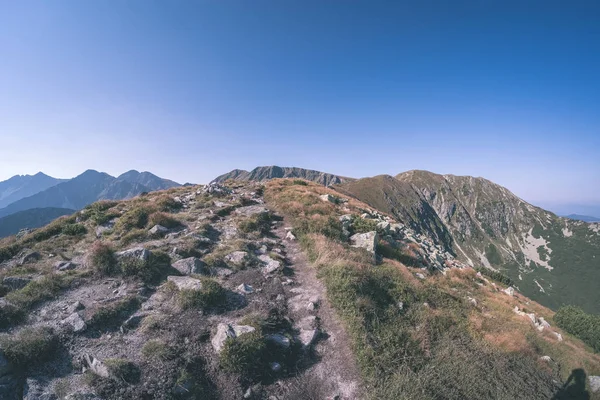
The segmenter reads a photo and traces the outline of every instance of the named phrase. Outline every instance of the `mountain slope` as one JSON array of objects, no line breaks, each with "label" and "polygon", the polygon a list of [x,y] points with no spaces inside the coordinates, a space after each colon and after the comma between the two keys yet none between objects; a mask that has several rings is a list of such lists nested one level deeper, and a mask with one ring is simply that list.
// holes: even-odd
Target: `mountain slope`
[{"label": "mountain slope", "polygon": [[35,195],[22,199],[0,210],[0,218],[26,209],[52,207],[78,210],[95,201],[105,199],[124,199],[133,197],[143,192],[147,192],[164,188],[168,183],[158,178],[158,187],[152,186],[146,186],[136,181],[137,178],[144,180],[153,185],[157,180],[152,178],[148,179],[148,175],[134,177],[133,181],[129,181],[129,175],[124,179],[117,179],[105,173],[88,170],[78,176],[66,182],[61,183]]},{"label": "mountain slope", "polygon": [[131,170],[125,173],[124,173],[117,177],[117,181],[123,181],[144,186],[153,190],[163,190],[173,188],[181,185],[173,181],[167,179],[161,178],[149,172],[145,171],[141,173],[135,170]]},{"label": "mountain slope", "polygon": [[62,208],[36,208],[22,211],[0,218],[0,238],[18,233],[21,229],[30,228],[37,228],[46,225],[58,217],[71,214],[75,212],[75,210]]},{"label": "mountain slope", "polygon": [[600,229],[593,225],[558,217],[552,213],[530,205],[502,187],[482,178],[435,174],[425,171],[409,171],[392,178],[381,179],[369,178],[341,185],[337,189],[384,211],[389,212],[419,232],[430,237],[460,259],[474,266],[483,266],[502,270],[513,279],[524,294],[545,305],[555,309],[566,303],[577,304],[589,312],[600,312],[600,291],[595,289],[600,278]]},{"label": "mountain slope", "polygon": [[26,197],[33,195],[65,181],[65,180],[54,178],[40,172],[34,175],[16,175],[5,181],[0,182],[0,209],[14,202]]},{"label": "mountain slope", "polygon": [[221,183],[229,179],[244,181],[263,181],[276,178],[299,178],[308,180],[326,186],[348,182],[355,180],[352,178],[344,177],[318,171],[292,167],[265,166],[263,167],[258,167],[249,172],[245,170],[235,169],[214,179],[213,182],[217,183]]}]

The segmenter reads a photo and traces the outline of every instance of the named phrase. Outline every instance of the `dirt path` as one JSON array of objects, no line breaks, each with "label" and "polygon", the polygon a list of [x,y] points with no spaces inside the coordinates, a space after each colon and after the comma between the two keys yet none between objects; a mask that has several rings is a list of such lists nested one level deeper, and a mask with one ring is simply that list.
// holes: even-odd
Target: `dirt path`
[{"label": "dirt path", "polygon": [[[316,269],[310,264],[297,241],[286,239],[287,231],[285,227],[290,226],[284,222],[273,231],[284,243],[290,267],[294,273],[292,279],[295,283],[288,288],[288,309],[296,327],[301,329],[307,320],[315,317],[318,324],[319,334],[313,345],[314,357],[318,361],[307,370],[300,379],[304,386],[302,398],[353,400],[362,398],[360,387],[360,375],[350,345],[350,341],[335,312],[327,300],[325,287],[316,276]],[[318,383],[320,388],[314,388]],[[309,392],[314,389],[314,394]]]}]

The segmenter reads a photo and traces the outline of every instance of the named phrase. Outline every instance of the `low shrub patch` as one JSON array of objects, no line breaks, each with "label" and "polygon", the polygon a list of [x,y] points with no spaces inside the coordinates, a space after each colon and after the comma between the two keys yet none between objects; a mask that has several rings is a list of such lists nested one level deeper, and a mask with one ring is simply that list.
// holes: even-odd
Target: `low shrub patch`
[{"label": "low shrub patch", "polygon": [[268,234],[270,232],[272,219],[270,214],[266,212],[253,215],[243,220],[238,223],[238,227],[242,232],[246,233],[250,233],[255,232],[264,235]]},{"label": "low shrub patch", "polygon": [[146,261],[135,258],[125,258],[118,264],[124,276],[134,276],[138,277],[147,283],[157,283],[165,277],[171,267],[171,260],[168,254],[160,251],[153,251]]},{"label": "low shrub patch", "polygon": [[94,271],[100,275],[115,275],[119,270],[118,264],[113,250],[111,246],[101,241],[96,241],[92,246],[87,256],[87,263]]},{"label": "low shrub patch", "polygon": [[120,232],[128,232],[134,229],[140,229],[145,228],[148,223],[149,216],[153,213],[154,210],[148,207],[144,206],[137,206],[132,208],[126,212],[121,216],[117,222],[116,227]]},{"label": "low shrub patch", "polygon": [[141,301],[137,296],[131,296],[102,307],[97,310],[90,320],[89,325],[96,328],[103,329],[112,329],[117,327],[140,307]]},{"label": "low shrub patch", "polygon": [[141,352],[144,358],[151,361],[166,361],[175,358],[176,354],[173,348],[163,341],[158,339],[153,339],[146,342],[142,348]]},{"label": "low shrub patch", "polygon": [[232,373],[238,373],[248,377],[255,378],[263,374],[266,367],[266,344],[264,339],[260,333],[256,332],[252,332],[243,335],[235,339],[228,339],[225,344],[219,356],[219,365],[226,371]]},{"label": "low shrub patch", "polygon": [[588,314],[578,307],[572,306],[565,306],[560,308],[554,316],[554,320],[558,326],[573,335],[577,337],[594,349],[595,352],[600,352],[600,316]]},{"label": "low shrub patch", "polygon": [[72,276],[60,274],[50,274],[38,279],[32,281],[20,290],[13,291],[7,294],[6,300],[20,308],[28,309],[38,304],[43,301],[49,300],[55,298],[59,293],[70,285]]},{"label": "low shrub patch", "polygon": [[155,212],[149,216],[149,226],[160,225],[166,228],[171,229],[179,227],[182,225],[180,221],[167,214],[163,212]]},{"label": "low shrub patch", "polygon": [[168,195],[160,195],[155,202],[156,206],[159,211],[168,212],[175,212],[180,210],[183,206],[182,202],[177,202],[174,198]]},{"label": "low shrub patch", "polygon": [[216,308],[223,304],[226,298],[226,293],[224,288],[219,283],[212,279],[204,277],[201,278],[202,284],[202,290],[182,290],[178,292],[178,301],[181,308],[185,310],[190,309],[195,309]]},{"label": "low shrub patch", "polygon": [[59,343],[57,338],[53,331],[49,328],[44,327],[42,328],[26,328],[13,335],[6,335],[0,338],[0,345],[9,361],[18,368],[22,369],[26,369],[33,365],[37,365],[50,359],[59,347]]},{"label": "low shrub patch", "polygon": [[476,271],[490,278],[491,279],[504,284],[508,286],[514,286],[514,281],[509,277],[501,273],[502,272],[492,270],[488,268],[475,268]]},{"label": "low shrub patch", "polygon": [[134,363],[128,360],[124,359],[116,358],[111,359],[106,359],[104,362],[111,376],[119,380],[131,384],[138,383],[141,375],[139,367]]}]

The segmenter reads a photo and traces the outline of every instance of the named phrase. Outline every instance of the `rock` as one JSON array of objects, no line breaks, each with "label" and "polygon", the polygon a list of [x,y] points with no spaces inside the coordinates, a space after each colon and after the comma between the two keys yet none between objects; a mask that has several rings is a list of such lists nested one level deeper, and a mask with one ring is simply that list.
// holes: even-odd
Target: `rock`
[{"label": "rock", "polygon": [[273,372],[277,372],[281,371],[282,367],[278,362],[271,362],[269,365],[271,369]]},{"label": "rock", "polygon": [[541,359],[539,360],[546,362],[551,362],[552,360],[550,356],[543,356],[539,358]]},{"label": "rock", "polygon": [[290,241],[294,241],[296,240],[296,236],[290,231],[288,231],[285,237],[285,239],[289,240]]},{"label": "rock", "polygon": [[29,249],[25,249],[21,252],[21,256],[18,262],[18,265],[23,265],[29,263],[35,262],[41,258],[41,254],[36,251],[34,251]]},{"label": "rock", "polygon": [[275,271],[280,268],[281,264],[279,261],[273,259],[268,255],[264,254],[266,255],[262,255],[258,256],[258,257],[265,265],[263,269],[263,272],[268,273],[266,274],[271,273]]},{"label": "rock", "polygon": [[233,274],[234,273],[231,269],[220,267],[212,267],[210,271],[211,271],[211,274],[220,277],[225,278]]},{"label": "rock", "polygon": [[334,196],[330,194],[322,194],[324,195],[320,195],[319,197],[322,201],[334,203],[334,204],[337,203],[337,198]]},{"label": "rock", "polygon": [[236,251],[234,252],[229,254],[224,257],[226,263],[230,265],[232,265],[236,267],[244,267],[246,264],[248,260],[248,253],[244,251]]},{"label": "rock", "polygon": [[502,291],[506,294],[512,297],[513,295],[514,297],[514,289],[513,287],[509,287]]},{"label": "rock", "polygon": [[109,373],[108,369],[104,363],[98,359],[88,354],[84,354],[83,359],[84,366],[83,368],[83,372],[89,371],[101,377],[107,378],[109,377]]},{"label": "rock", "polygon": [[544,328],[549,328],[551,327],[549,323],[542,317],[539,317],[537,323],[538,326],[543,329]]},{"label": "rock", "polygon": [[561,334],[557,332],[553,332],[559,342],[563,341],[563,338]]},{"label": "rock", "polygon": [[592,393],[595,393],[600,392],[600,376],[589,376],[589,386]]},{"label": "rock", "polygon": [[211,341],[212,346],[217,353],[220,353],[225,343],[228,338],[235,339],[240,336],[247,333],[253,332],[256,330],[253,327],[244,325],[235,325],[220,323],[217,327],[217,331]]},{"label": "rock", "polygon": [[257,205],[252,205],[248,206],[242,207],[236,209],[235,212],[236,214],[248,217],[257,214],[268,213],[269,211],[268,209],[263,206]]},{"label": "rock", "polygon": [[424,279],[422,280],[426,279],[425,275],[421,273],[417,273],[415,275],[420,279]]},{"label": "rock", "polygon": [[2,282],[3,285],[7,286],[12,290],[16,290],[21,289],[33,280],[31,278],[25,277],[9,276],[11,277],[5,277]]},{"label": "rock", "polygon": [[307,348],[311,346],[315,341],[318,336],[318,330],[316,329],[301,329],[298,338],[303,347],[303,348]]},{"label": "rock", "polygon": [[65,319],[61,321],[61,324],[70,326],[72,328],[73,332],[78,333],[84,331],[87,327],[86,323],[85,322],[79,314],[79,313],[75,312]]},{"label": "rock", "polygon": [[202,189],[203,193],[219,195],[224,195],[231,194],[231,189],[217,183],[211,183],[207,185]]},{"label": "rock", "polygon": [[67,308],[67,312],[70,314],[74,313],[81,310],[85,308],[84,304],[79,301],[77,301],[73,303],[68,307]]},{"label": "rock", "polygon": [[138,327],[143,319],[148,315],[150,314],[146,312],[138,312],[131,316],[124,322],[122,326],[127,329],[134,329]]},{"label": "rock", "polygon": [[178,290],[202,290],[202,282],[198,279],[193,278],[186,276],[168,276],[167,279],[168,281],[174,283]]},{"label": "rock", "polygon": [[159,224],[155,225],[150,229],[149,228],[149,233],[154,236],[161,236],[167,233],[168,233],[169,229],[161,225],[157,225]]},{"label": "rock", "polygon": [[50,392],[46,390],[48,383],[41,380],[36,379],[32,378],[27,378],[23,390],[23,400],[58,400],[58,398],[55,394]]},{"label": "rock", "polygon": [[275,344],[285,349],[289,348],[291,344],[290,339],[283,335],[279,334],[270,334],[265,336],[265,339],[270,342]]},{"label": "rock", "polygon": [[177,261],[171,265],[181,273],[185,275],[206,273],[206,265],[203,261],[198,258],[194,257],[190,257]]},{"label": "rock", "polygon": [[60,271],[64,271],[76,269],[78,265],[75,263],[68,261],[59,261],[54,264],[55,269]]},{"label": "rock", "polygon": [[376,227],[377,227],[378,231],[380,231],[386,233],[390,232],[391,223],[390,225],[390,223],[386,221],[381,221],[383,222],[379,222]]},{"label": "rock", "polygon": [[477,306],[477,300],[475,298],[469,297],[467,298],[468,300],[473,306]]},{"label": "rock", "polygon": [[254,293],[254,291],[253,287],[244,283],[242,283],[235,289],[240,293],[245,294],[249,294]]},{"label": "rock", "polygon": [[143,247],[132,248],[127,250],[116,253],[117,260],[122,261],[126,259],[139,260],[145,262],[150,258],[151,252]]},{"label": "rock", "polygon": [[378,236],[377,232],[373,231],[372,232],[362,233],[355,234],[350,237],[350,243],[352,247],[363,248],[372,253],[375,260],[375,254],[376,248],[378,241]]}]

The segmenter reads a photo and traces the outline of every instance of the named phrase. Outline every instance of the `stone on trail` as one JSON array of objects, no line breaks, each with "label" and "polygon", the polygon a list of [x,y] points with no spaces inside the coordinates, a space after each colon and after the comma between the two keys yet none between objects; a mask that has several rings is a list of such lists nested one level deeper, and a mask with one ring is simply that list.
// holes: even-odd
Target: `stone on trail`
[{"label": "stone on trail", "polygon": [[202,282],[197,279],[185,276],[168,276],[167,279],[168,281],[174,283],[178,290],[202,290]]},{"label": "stone on trail", "polygon": [[75,333],[81,332],[85,330],[87,326],[85,322],[78,312],[73,312],[70,316],[61,321],[61,324],[70,326]]},{"label": "stone on trail", "polygon": [[181,273],[185,275],[196,274],[201,274],[205,272],[206,265],[203,261],[198,258],[194,257],[190,257],[174,262],[171,266]]},{"label": "stone on trail", "polygon": [[253,287],[244,283],[242,283],[235,289],[240,293],[245,294],[249,294],[254,293],[254,291]]}]

